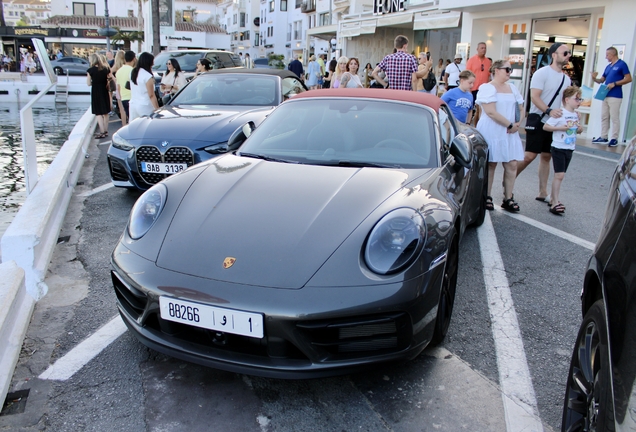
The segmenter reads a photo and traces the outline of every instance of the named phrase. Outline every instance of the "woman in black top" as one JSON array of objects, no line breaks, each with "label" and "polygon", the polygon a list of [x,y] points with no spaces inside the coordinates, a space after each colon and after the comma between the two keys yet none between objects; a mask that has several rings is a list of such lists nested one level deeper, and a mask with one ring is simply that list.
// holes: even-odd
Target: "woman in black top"
[{"label": "woman in black top", "polygon": [[108,80],[112,77],[109,66],[103,62],[98,54],[91,54],[89,58],[89,62],[91,66],[87,71],[87,85],[92,86],[91,95],[91,105],[92,113],[97,116],[98,124],[101,133],[95,133],[95,138],[104,138],[108,136],[108,126],[109,114],[111,110],[111,101],[109,97],[109,85]]}]

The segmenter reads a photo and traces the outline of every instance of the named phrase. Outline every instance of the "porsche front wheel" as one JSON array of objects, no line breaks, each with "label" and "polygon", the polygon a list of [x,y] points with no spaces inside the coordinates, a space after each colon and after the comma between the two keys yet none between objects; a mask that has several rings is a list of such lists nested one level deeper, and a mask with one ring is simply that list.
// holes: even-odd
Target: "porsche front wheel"
[{"label": "porsche front wheel", "polygon": [[434,332],[431,342],[432,345],[437,345],[442,342],[446,335],[450,324],[454,303],[456,290],[458,267],[458,243],[457,236],[453,236],[447,255],[437,313]]},{"label": "porsche front wheel", "polygon": [[602,300],[597,300],[588,311],[579,330],[571,361],[567,383],[562,422],[562,430],[567,432],[582,431],[614,431],[613,405],[611,391],[609,359],[607,341],[607,333],[604,304]]}]

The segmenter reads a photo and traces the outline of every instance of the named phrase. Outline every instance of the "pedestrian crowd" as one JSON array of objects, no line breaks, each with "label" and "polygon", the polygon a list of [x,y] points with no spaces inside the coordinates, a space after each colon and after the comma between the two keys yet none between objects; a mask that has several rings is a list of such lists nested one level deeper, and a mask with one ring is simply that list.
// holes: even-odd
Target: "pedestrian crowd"
[{"label": "pedestrian crowd", "polygon": [[[476,53],[463,64],[463,54],[457,53],[452,61],[439,58],[435,66],[429,52],[421,52],[417,58],[408,51],[408,37],[400,35],[395,38],[393,52],[387,55],[374,67],[369,62],[362,68],[358,58],[342,56],[327,62],[326,55],[311,55],[305,68],[298,55],[294,55],[287,68],[305,82],[308,89],[331,88],[388,88],[398,90],[424,92],[441,97],[458,121],[475,127],[488,143],[489,151],[486,209],[493,210],[492,188],[497,165],[502,164],[503,209],[514,213],[521,210],[514,198],[514,187],[517,176],[539,156],[538,176],[539,184],[536,200],[548,203],[550,213],[561,216],[565,213],[565,206],[559,201],[560,189],[575,148],[576,136],[583,131],[577,110],[581,103],[581,91],[563,70],[572,55],[566,44],[554,43],[547,52],[549,64],[537,70],[532,76],[530,86],[530,109],[526,120],[525,99],[510,79],[514,69],[509,61],[501,59],[494,61],[486,56],[487,46],[485,42],[478,43]],[[107,137],[107,116],[111,109],[109,91],[115,91],[122,115],[122,123],[153,112],[161,104],[156,94],[152,77],[153,54],[142,53],[137,60],[133,51],[108,58],[95,54],[91,56],[91,65],[87,77],[89,84],[99,88],[92,97],[93,113],[99,116],[100,133],[95,137]],[[601,76],[596,72],[592,73],[592,80],[607,87],[602,109],[602,133],[593,142],[617,146],[622,87],[632,81],[628,67],[619,57],[616,49],[610,46],[605,53],[609,64]],[[160,89],[164,97],[169,97],[187,83],[177,60],[169,59]],[[197,64],[195,76],[211,69],[210,61],[202,58]],[[248,53],[241,62],[247,69],[255,66]],[[519,134],[525,119],[525,149]],[[548,182],[551,165],[554,172],[552,184],[548,193]],[[114,90],[109,83],[115,81]]]}]

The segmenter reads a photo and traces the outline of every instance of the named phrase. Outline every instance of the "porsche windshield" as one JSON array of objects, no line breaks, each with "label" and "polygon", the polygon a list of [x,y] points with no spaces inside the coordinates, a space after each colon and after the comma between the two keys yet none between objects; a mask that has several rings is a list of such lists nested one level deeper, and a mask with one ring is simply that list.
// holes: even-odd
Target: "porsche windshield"
[{"label": "porsche windshield", "polygon": [[259,155],[268,158],[309,164],[360,167],[424,168],[437,166],[439,152],[434,131],[433,112],[425,108],[398,102],[369,99],[316,99],[291,100],[277,108],[254,132],[240,149],[239,154]]},{"label": "porsche windshield", "polygon": [[215,74],[201,75],[195,79],[179,93],[169,104],[174,105],[193,105],[197,106],[222,105],[236,105],[271,106],[278,105],[280,96],[278,90],[277,77],[265,75],[252,75],[244,73],[240,74]]}]

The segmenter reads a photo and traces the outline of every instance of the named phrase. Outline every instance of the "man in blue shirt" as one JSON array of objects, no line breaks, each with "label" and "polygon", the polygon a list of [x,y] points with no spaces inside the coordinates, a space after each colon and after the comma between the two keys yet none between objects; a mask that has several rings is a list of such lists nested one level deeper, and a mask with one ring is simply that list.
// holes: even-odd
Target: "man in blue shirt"
[{"label": "man in blue shirt", "polygon": [[[618,145],[618,136],[620,128],[620,108],[623,96],[622,90],[622,86],[633,81],[630,72],[626,63],[618,57],[618,52],[616,48],[611,47],[606,50],[606,58],[610,63],[605,69],[601,78],[597,78],[598,72],[592,72],[592,79],[597,83],[604,83],[608,86],[609,91],[602,104],[601,125],[601,136],[591,142],[603,144],[606,143],[611,147]],[[608,143],[608,139],[610,120],[612,124],[612,136]]]}]

